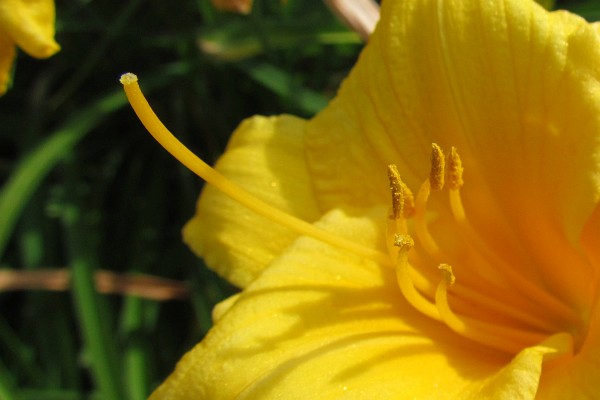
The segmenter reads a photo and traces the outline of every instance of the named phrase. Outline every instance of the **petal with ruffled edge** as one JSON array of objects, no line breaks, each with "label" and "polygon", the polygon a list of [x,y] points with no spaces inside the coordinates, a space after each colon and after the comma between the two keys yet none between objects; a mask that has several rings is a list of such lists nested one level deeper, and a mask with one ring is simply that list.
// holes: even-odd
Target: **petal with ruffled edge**
[{"label": "petal with ruffled edge", "polygon": [[3,31],[10,35],[20,48],[21,48],[30,55],[37,58],[46,58],[56,53],[61,48],[54,40],[55,7],[53,0],[4,0],[0,2],[0,21]]},{"label": "petal with ruffled edge", "polygon": [[[240,186],[272,206],[307,221],[313,221],[319,218],[320,214],[315,203],[303,149],[305,120],[290,116],[275,117],[254,117],[243,122],[233,135],[226,152],[216,165],[218,170]],[[296,233],[264,217],[258,215],[223,194],[213,187],[207,186],[198,200],[196,216],[184,227],[184,240],[199,256],[204,257],[207,264],[235,285],[244,287],[257,277],[264,268],[286,247],[297,237]]]},{"label": "petal with ruffled edge", "polygon": [[[219,320],[206,338],[181,360],[175,371],[150,399],[160,399],[330,399],[443,398],[451,398],[466,389],[471,383],[484,380],[499,371],[511,359],[463,339],[442,325],[421,315],[405,302],[398,288],[393,270],[336,249],[311,238],[301,237],[287,249],[239,296],[219,307]],[[383,248],[383,228],[387,210],[377,209],[367,215],[334,209],[317,224],[327,231],[339,233],[358,243],[373,248]]]}]

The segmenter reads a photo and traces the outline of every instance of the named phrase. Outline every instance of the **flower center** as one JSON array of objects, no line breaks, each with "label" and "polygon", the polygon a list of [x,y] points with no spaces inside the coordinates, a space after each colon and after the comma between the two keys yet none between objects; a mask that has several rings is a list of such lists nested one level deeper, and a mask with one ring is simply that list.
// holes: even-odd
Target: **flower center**
[{"label": "flower center", "polygon": [[[425,315],[444,323],[451,329],[462,336],[496,349],[514,354],[526,347],[540,343],[553,334],[567,332],[577,338],[582,323],[577,313],[560,300],[518,272],[493,248],[488,245],[469,222],[463,206],[460,190],[463,185],[463,166],[457,151],[453,147],[446,158],[438,145],[432,144],[431,175],[422,183],[415,197],[401,178],[396,166],[391,164],[388,168],[392,205],[388,225],[388,250],[395,263],[395,269],[400,290],[408,302]],[[443,192],[446,188],[449,201],[432,221],[428,212],[428,201],[432,192]],[[443,227],[431,229],[438,220]],[[441,241],[451,242],[442,249],[440,245]]]}]

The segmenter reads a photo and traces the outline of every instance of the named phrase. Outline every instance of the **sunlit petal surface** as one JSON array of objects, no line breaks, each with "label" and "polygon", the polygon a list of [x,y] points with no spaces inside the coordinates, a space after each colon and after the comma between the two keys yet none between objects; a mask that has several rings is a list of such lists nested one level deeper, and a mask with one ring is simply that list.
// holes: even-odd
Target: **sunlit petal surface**
[{"label": "sunlit petal surface", "polygon": [[[235,182],[255,195],[280,209],[309,221],[315,221],[320,215],[315,202],[303,149],[305,121],[291,116],[273,118],[255,117],[242,123],[229,143],[227,153],[218,162],[218,169]],[[184,239],[196,253],[203,257],[231,282],[242,287],[248,284],[295,238],[297,234],[241,206],[211,186],[207,186],[198,203],[198,214],[184,227]]]},{"label": "sunlit petal surface", "polygon": [[[266,398],[306,399],[367,398],[392,398],[396,395],[442,398],[458,393],[474,379],[481,379],[508,360],[505,356],[471,344],[415,311],[399,295],[393,271],[337,250],[312,239],[303,238],[293,244],[253,284],[249,286],[222,317],[206,339],[182,360],[175,374],[154,394],[155,398],[255,399]],[[334,210],[319,225],[330,231],[341,231],[361,243],[379,247],[384,246],[379,227],[385,222],[385,211],[379,210],[366,215]]]}]

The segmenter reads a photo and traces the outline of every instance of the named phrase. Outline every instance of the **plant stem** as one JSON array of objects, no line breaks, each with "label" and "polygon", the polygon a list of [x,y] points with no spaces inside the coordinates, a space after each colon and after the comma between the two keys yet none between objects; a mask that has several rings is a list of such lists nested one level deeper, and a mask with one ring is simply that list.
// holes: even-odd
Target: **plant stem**
[{"label": "plant stem", "polygon": [[95,289],[94,279],[95,265],[93,253],[90,249],[90,232],[84,228],[82,220],[82,208],[79,203],[77,188],[75,187],[77,168],[73,163],[68,163],[67,192],[70,198],[65,207],[63,218],[66,233],[72,273],[72,289],[76,312],[82,330],[85,346],[89,356],[93,376],[103,399],[108,400],[113,400],[123,399],[120,373],[117,360],[117,345],[109,327],[108,310],[103,300]]}]

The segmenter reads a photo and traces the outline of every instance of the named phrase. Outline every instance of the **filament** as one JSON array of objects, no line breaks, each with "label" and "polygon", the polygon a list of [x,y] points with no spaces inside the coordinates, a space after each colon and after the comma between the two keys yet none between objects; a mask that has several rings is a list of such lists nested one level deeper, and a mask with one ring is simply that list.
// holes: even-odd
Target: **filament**
[{"label": "filament", "polygon": [[396,260],[396,272],[398,284],[404,297],[413,307],[429,317],[439,321],[440,317],[438,310],[435,305],[421,294],[415,287],[410,274],[408,258],[408,251],[414,246],[414,242],[410,236],[406,235],[397,235],[395,239],[395,244],[399,249]]},{"label": "filament", "polygon": [[455,220],[469,243],[477,248],[482,254],[485,259],[497,266],[498,270],[502,271],[502,276],[533,301],[543,306],[547,309],[571,322],[577,322],[578,318],[570,308],[559,300],[546,291],[537,286],[516,272],[493,252],[489,247],[474,231],[465,213],[459,189],[453,189],[449,191],[449,200]]},{"label": "filament", "polygon": [[457,316],[452,310],[448,302],[448,288],[454,284],[455,278],[449,265],[443,264],[438,267],[442,272],[443,278],[438,285],[435,296],[435,301],[441,317],[444,322],[449,328],[463,336],[477,342],[500,350],[515,353],[530,345],[533,345],[541,342],[548,337],[546,334],[520,330],[496,324],[492,324],[464,316]]}]

